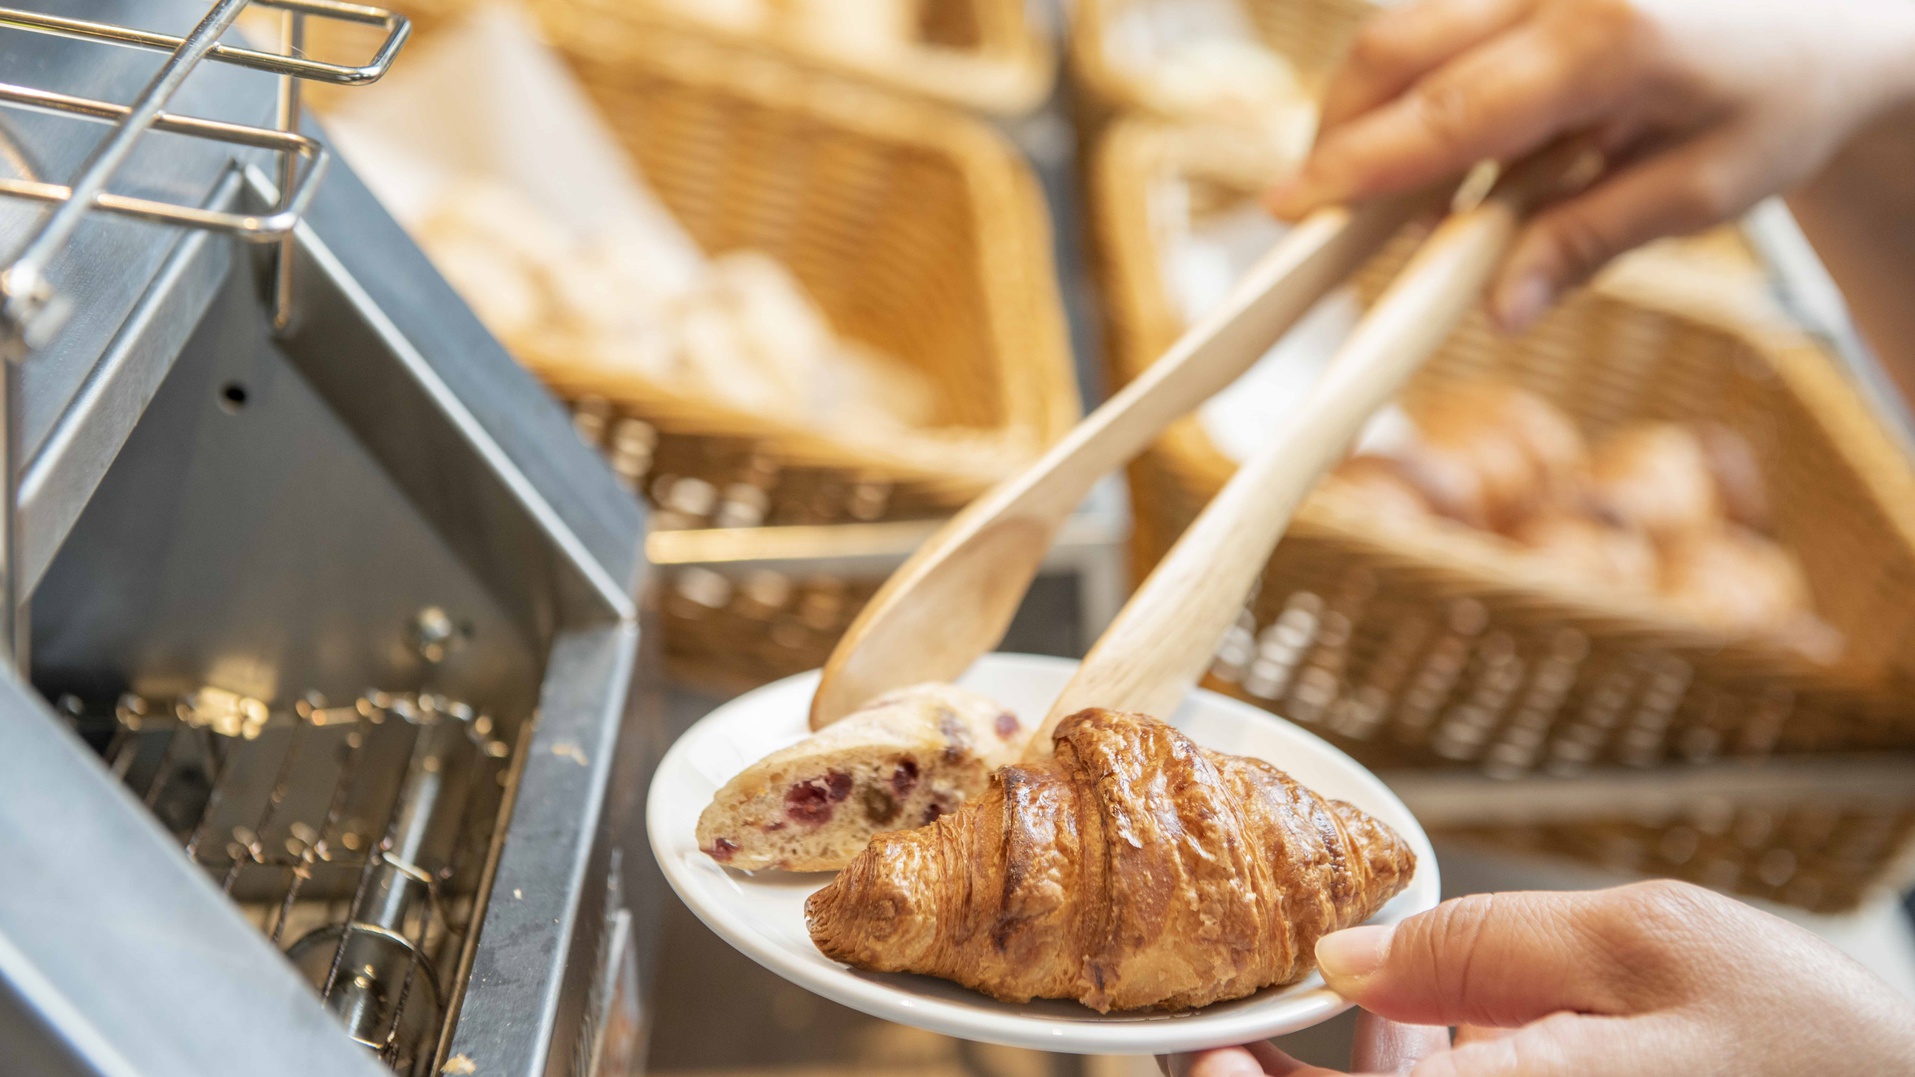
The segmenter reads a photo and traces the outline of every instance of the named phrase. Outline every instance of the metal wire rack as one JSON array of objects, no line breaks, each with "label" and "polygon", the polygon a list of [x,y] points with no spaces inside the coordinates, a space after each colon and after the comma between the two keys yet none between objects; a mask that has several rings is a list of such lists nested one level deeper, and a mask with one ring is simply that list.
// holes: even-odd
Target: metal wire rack
[{"label": "metal wire rack", "polygon": [[63,702],[82,733],[101,744],[106,763],[181,842],[190,860],[203,868],[313,984],[353,1037],[402,1074],[428,1074],[452,1009],[451,989],[468,954],[474,913],[482,907],[502,809],[508,802],[513,752],[487,716],[437,695],[370,692],[340,707],[310,695],[286,711],[221,689],[202,688],[165,704],[137,695],[122,696],[110,720],[89,721],[77,703]]},{"label": "metal wire rack", "polygon": [[[307,205],[328,159],[323,145],[298,133],[297,80],[359,86],[382,78],[411,31],[408,19],[383,9],[328,0],[218,0],[185,37],[43,13],[0,8],[0,27],[87,41],[166,52],[169,56],[128,106],[0,82],[0,103],[110,123],[112,127],[67,185],[32,176],[0,180],[0,194],[56,204],[0,275],[0,351],[15,361],[45,342],[64,320],[65,312],[46,277],[47,269],[87,213],[95,209],[158,222],[219,230],[253,240],[275,240],[290,234]],[[280,156],[282,181],[276,206],[263,214],[234,212],[117,195],[105,189],[142,135],[151,128],[274,152]],[[198,64],[208,59],[279,74],[283,79],[276,129],[171,115],[163,110]],[[300,55],[306,16],[377,26],[386,36],[367,63],[354,65],[317,61]],[[272,53],[219,42],[249,2],[284,12],[283,53]]]},{"label": "metal wire rack", "polygon": [[[54,205],[0,271],[0,357],[6,370],[0,382],[0,412],[7,424],[0,448],[0,609],[14,612],[0,618],[0,652],[24,666],[25,613],[16,578],[18,480],[22,459],[18,364],[56,335],[71,311],[49,281],[48,270],[88,214],[94,210],[150,221],[218,231],[254,241],[280,241],[273,282],[274,325],[285,329],[292,321],[292,233],[309,204],[329,158],[322,144],[298,132],[300,80],[359,86],[382,78],[410,33],[410,21],[392,11],[332,0],[217,0],[185,37],[40,12],[0,8],[0,28],[166,53],[166,58],[129,105],[0,81],[0,105],[106,123],[111,127],[67,183],[28,173],[0,178],[0,194]],[[262,213],[209,208],[117,194],[107,189],[143,134],[154,129],[234,146],[272,151],[277,157],[278,189],[275,204]],[[164,110],[196,67],[206,59],[278,74],[280,78],[274,128],[173,115]],[[304,20],[309,16],[379,27],[386,34],[370,59],[360,65],[317,61],[303,56]],[[249,2],[283,13],[280,54],[220,42]],[[29,163],[22,154],[8,155],[16,170]]]}]

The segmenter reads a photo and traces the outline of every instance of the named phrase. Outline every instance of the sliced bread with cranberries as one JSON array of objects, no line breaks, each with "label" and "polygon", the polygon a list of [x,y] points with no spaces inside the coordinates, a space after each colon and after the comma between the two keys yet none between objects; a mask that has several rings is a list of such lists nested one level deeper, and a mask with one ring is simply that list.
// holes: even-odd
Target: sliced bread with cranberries
[{"label": "sliced bread with cranberries", "polygon": [[700,848],[719,862],[734,868],[817,871],[841,868],[879,832],[919,827],[955,810],[968,797],[983,792],[996,768],[1019,759],[1034,729],[986,697],[950,685],[932,683],[890,692],[793,746],[771,753],[728,782],[701,814],[696,833]]}]

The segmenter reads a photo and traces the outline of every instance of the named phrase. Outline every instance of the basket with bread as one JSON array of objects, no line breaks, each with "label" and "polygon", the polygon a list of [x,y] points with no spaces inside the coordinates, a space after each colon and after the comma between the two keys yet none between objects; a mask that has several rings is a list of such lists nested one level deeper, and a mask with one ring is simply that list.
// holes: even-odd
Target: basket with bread
[{"label": "basket with bread", "polygon": [[[1621,263],[1522,337],[1505,337],[1471,314],[1299,512],[1213,665],[1207,684],[1311,726],[1373,766],[1437,773],[1475,773],[1547,799],[1549,781],[1577,778],[1626,786],[1631,773],[1663,774],[1673,794],[1642,805],[1602,799],[1535,825],[1459,820],[1456,829],[1492,841],[1568,851],[1630,871],[1671,874],[1811,908],[1842,909],[1894,876],[1915,814],[1915,797],[1848,796],[1836,771],[1805,785],[1735,778],[1755,765],[1813,770],[1820,759],[1866,760],[1915,747],[1915,713],[1905,689],[1915,662],[1915,473],[1839,367],[1804,335],[1707,274],[1653,254]],[[1266,242],[1282,230],[1256,210],[1256,194],[1284,165],[1212,130],[1129,121],[1111,127],[1094,162],[1094,217],[1114,382],[1139,376],[1230,278],[1231,244]],[[1286,340],[1229,392],[1171,428],[1131,469],[1138,571],[1153,565],[1283,404],[1294,369],[1314,363],[1310,341]],[[1332,343],[1364,309],[1404,255],[1389,249],[1309,318]],[[1865,834],[1836,857],[1818,835]]]},{"label": "basket with bread", "polygon": [[[1027,460],[1067,427],[1078,407],[1042,206],[1028,170],[1003,140],[977,121],[933,106],[841,84],[671,21],[640,38],[607,29],[591,11],[522,8],[440,3],[412,62],[363,107],[344,100],[326,117],[335,139],[487,326],[572,409],[580,436],[603,451],[623,481],[653,504],[652,530],[864,523],[939,517]],[[876,581],[761,572],[736,581],[691,568],[664,571],[667,648],[675,667],[707,685],[750,686],[817,664]]]},{"label": "basket with bread", "polygon": [[[554,28],[589,20],[596,34],[623,49],[646,48],[652,37],[709,39],[732,51],[798,65],[814,76],[870,85],[878,89],[995,116],[1016,117],[1039,105],[1053,85],[1056,65],[1050,30],[1041,10],[1018,0],[637,0],[628,4],[603,0],[405,0],[390,6],[412,22],[415,39],[430,38],[486,4],[515,3],[535,12]],[[379,43],[376,36],[361,26],[314,19],[306,32],[308,45],[322,55],[365,55]],[[335,89],[319,86],[310,99],[325,106],[345,100]],[[275,16],[259,19],[260,36],[270,41],[277,32]]]}]

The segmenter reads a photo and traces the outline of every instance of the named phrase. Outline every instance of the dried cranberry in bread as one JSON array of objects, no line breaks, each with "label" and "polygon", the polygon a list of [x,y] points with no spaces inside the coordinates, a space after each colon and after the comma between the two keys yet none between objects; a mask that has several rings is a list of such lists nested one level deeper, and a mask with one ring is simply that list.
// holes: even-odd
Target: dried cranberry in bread
[{"label": "dried cranberry in bread", "polygon": [[701,815],[696,832],[700,848],[723,865],[750,870],[824,871],[842,868],[878,832],[919,827],[955,810],[969,797],[984,790],[994,769],[1019,759],[1034,729],[994,701],[948,684],[924,684],[885,694],[830,726],[753,764],[721,788]]}]

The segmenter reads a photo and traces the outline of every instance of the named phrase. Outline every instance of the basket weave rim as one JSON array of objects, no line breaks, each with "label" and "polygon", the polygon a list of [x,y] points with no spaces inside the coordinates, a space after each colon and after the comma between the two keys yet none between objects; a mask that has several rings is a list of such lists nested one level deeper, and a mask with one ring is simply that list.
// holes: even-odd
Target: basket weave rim
[{"label": "basket weave rim", "polygon": [[798,65],[824,75],[841,77],[941,103],[1010,118],[1031,111],[1044,101],[1055,83],[1057,64],[1047,29],[1037,23],[1021,0],[974,0],[999,5],[1018,17],[1014,28],[1008,18],[984,20],[983,39],[973,50],[915,42],[894,54],[877,56],[837,53],[804,38],[784,33],[728,28],[665,9],[611,0],[535,0],[542,8],[563,18],[558,8],[591,9],[594,15],[633,30],[662,26]]}]

